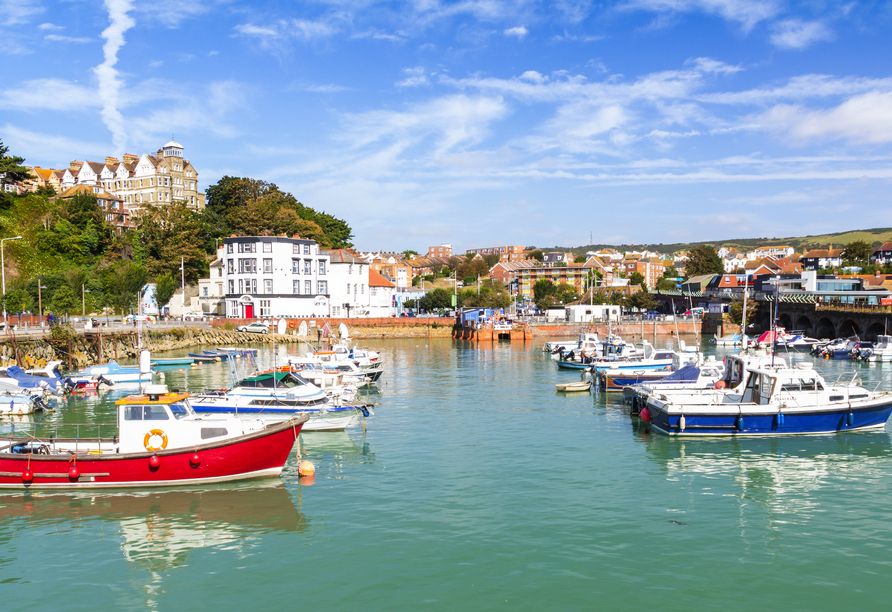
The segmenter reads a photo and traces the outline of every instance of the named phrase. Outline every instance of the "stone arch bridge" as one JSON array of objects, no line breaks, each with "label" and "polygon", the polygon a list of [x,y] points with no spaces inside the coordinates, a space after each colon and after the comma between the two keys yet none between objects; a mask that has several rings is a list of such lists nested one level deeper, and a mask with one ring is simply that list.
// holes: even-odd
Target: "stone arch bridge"
[{"label": "stone arch bridge", "polygon": [[[778,312],[778,325],[788,330],[802,330],[805,334],[819,338],[831,338],[857,336],[864,340],[873,341],[880,335],[892,333],[892,312],[887,308],[876,307],[866,308],[839,306],[824,306],[812,304],[781,303]],[[770,325],[768,310],[763,308],[763,319],[760,323],[764,329],[768,329]]]}]

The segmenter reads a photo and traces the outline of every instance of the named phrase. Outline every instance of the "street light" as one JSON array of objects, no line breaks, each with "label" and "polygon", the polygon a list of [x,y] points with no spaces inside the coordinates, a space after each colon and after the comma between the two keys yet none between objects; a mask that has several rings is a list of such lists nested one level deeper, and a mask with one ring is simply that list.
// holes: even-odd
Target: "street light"
[{"label": "street light", "polygon": [[82,285],[82,317],[86,318],[85,317],[85,294],[90,292],[91,291],[85,289],[85,285],[83,283]]},{"label": "street light", "polygon": [[38,287],[39,309],[40,325],[43,326],[42,303],[42,297],[41,290],[48,287],[41,285],[40,279],[38,277],[37,282]]},{"label": "street light", "polygon": [[5,301],[5,260],[3,256],[3,243],[8,240],[15,240],[22,239],[21,235],[16,237],[11,237],[0,239],[0,274],[2,274],[2,295],[4,300],[3,309],[3,316],[6,329],[8,330],[8,325]]}]

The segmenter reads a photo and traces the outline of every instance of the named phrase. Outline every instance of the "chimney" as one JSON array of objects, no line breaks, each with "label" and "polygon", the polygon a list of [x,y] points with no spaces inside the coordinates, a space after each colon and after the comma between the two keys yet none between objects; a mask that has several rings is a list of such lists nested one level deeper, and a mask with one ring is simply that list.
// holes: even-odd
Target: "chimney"
[{"label": "chimney", "polygon": [[139,160],[139,156],[125,153],[123,156],[123,160],[124,164],[137,162]]},{"label": "chimney", "polygon": [[73,172],[77,172],[83,166],[83,162],[77,161],[78,160],[74,160],[70,162],[70,164],[69,169]]},{"label": "chimney", "polygon": [[118,164],[119,162],[118,158],[109,156],[108,155],[105,159],[105,163],[108,165]]}]

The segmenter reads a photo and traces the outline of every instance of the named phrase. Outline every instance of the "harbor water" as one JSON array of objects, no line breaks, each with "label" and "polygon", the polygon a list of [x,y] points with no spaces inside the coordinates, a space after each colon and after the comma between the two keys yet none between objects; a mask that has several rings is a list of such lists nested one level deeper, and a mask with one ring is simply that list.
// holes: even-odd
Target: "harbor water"
[{"label": "harbor water", "polygon": [[[579,372],[559,371],[538,343],[477,345],[445,339],[410,339],[366,343],[383,353],[388,371],[368,398],[377,403],[366,434],[357,426],[340,433],[302,433],[301,450],[317,467],[312,483],[300,481],[293,454],[281,478],[212,487],[145,491],[0,494],[0,599],[27,610],[254,610],[258,609],[455,611],[595,609],[616,610],[889,610],[892,569],[892,441],[889,430],[817,436],[684,440],[649,433],[623,409],[620,395],[555,393],[554,383],[579,380]],[[56,412],[35,418],[66,423],[114,422],[114,392],[66,399]],[[229,366],[218,363],[165,371],[167,386],[196,391],[229,383]],[[857,371],[865,385],[892,388],[892,367],[819,360],[816,365],[831,378]],[[260,348],[259,363],[272,366],[273,350]],[[280,347],[276,359],[296,347]]]}]

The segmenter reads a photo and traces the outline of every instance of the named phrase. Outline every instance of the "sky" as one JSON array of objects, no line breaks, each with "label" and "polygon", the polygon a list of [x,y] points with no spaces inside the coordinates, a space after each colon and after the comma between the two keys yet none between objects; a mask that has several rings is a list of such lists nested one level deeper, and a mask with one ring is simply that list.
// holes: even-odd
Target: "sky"
[{"label": "sky", "polygon": [[810,235],[892,225],[892,3],[876,1],[705,0],[535,1],[471,0],[330,0],[300,1],[178,0],[81,2],[40,0],[0,0],[0,140],[29,165],[59,168],[74,160],[102,161],[109,155],[153,153],[174,136],[198,171],[201,190],[228,174],[274,182],[306,205],[345,219],[353,229],[357,249],[398,251],[452,243],[456,250],[505,245],[537,246],[654,243]]}]

